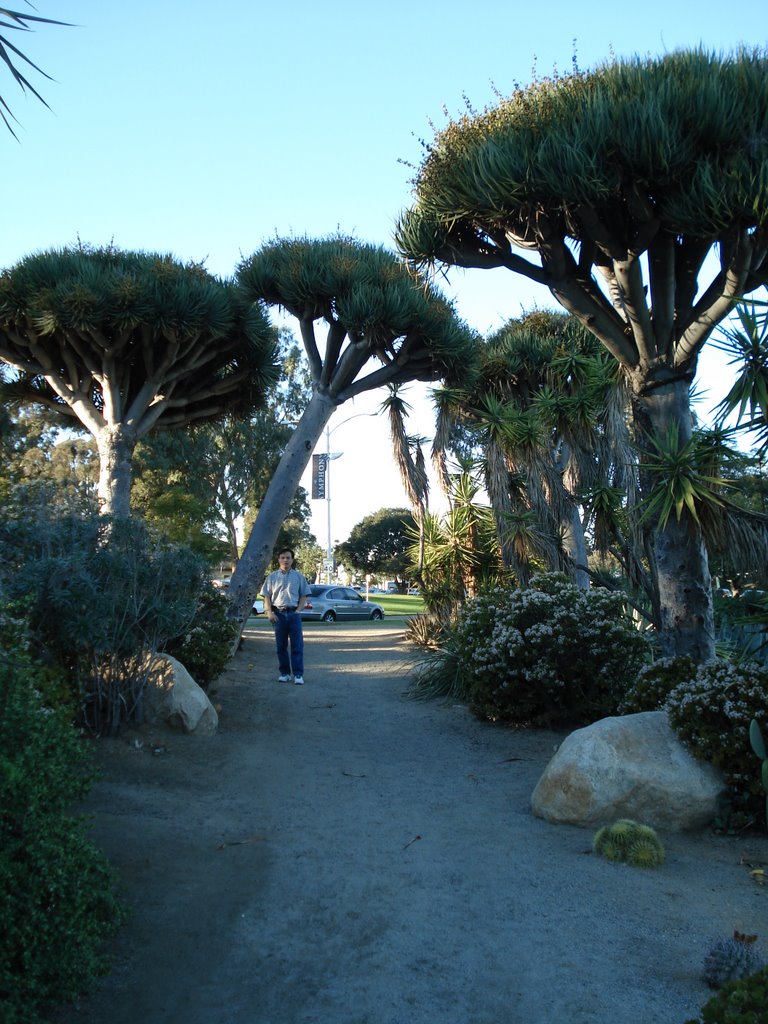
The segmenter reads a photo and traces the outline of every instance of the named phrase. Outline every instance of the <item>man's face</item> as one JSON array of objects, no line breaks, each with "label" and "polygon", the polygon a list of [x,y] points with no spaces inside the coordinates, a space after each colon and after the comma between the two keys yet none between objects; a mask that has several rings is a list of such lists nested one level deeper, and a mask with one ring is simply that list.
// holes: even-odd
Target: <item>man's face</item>
[{"label": "man's face", "polygon": [[288,552],[282,552],[278,557],[278,562],[281,570],[285,572],[289,570],[291,567],[293,560],[292,555]]}]

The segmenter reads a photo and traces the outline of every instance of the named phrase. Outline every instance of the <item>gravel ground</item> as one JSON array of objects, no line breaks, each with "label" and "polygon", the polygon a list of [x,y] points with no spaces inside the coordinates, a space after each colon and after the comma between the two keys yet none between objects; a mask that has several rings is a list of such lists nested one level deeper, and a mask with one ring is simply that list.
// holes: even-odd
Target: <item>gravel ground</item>
[{"label": "gravel ground", "polygon": [[768,841],[758,836],[736,839],[709,835],[661,835],[668,854],[664,867],[650,873],[606,862],[590,853],[591,831],[541,822],[530,814],[530,793],[564,733],[498,728],[475,720],[464,707],[406,700],[407,665],[401,625],[307,625],[306,686],[278,684],[271,632],[262,623],[247,632],[243,648],[215,687],[221,726],[215,737],[182,736],[146,728],[98,744],[104,774],[87,801],[95,838],[119,869],[133,914],[114,944],[115,968],[94,994],[55,1018],[61,1024],[459,1024],[684,1024],[712,995],[701,979],[702,958],[713,941],[737,930],[759,934],[768,951],[768,888],[754,884],[747,865],[768,861]]}]

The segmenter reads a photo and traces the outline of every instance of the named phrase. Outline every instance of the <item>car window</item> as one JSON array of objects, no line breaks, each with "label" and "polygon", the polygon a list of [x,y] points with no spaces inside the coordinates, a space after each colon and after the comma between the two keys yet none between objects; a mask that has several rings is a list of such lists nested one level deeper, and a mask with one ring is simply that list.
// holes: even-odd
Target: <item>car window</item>
[{"label": "car window", "polygon": [[318,597],[322,595],[326,588],[322,586],[314,585],[310,585],[310,595],[314,597]]},{"label": "car window", "polygon": [[341,600],[344,596],[344,591],[340,588],[335,588],[328,591],[325,595],[326,599],[331,600]]},{"label": "car window", "polygon": [[354,589],[348,588],[344,588],[344,598],[350,600],[358,602],[362,602],[363,599]]}]

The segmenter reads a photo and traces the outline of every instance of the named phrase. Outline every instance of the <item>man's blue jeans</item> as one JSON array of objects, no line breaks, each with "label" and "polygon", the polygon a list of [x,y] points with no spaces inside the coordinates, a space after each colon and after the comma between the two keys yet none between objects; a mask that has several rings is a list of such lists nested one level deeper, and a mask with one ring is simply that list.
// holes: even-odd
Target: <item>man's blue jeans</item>
[{"label": "man's blue jeans", "polygon": [[301,614],[297,612],[281,612],[276,610],[277,620],[275,624],[275,635],[280,675],[304,676],[303,652],[303,635]]}]

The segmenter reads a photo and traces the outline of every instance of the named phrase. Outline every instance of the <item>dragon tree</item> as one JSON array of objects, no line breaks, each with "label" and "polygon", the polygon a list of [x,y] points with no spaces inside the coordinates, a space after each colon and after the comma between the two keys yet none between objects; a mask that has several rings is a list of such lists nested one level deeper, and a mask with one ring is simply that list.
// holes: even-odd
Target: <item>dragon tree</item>
[{"label": "dragon tree", "polygon": [[451,306],[426,282],[415,280],[405,265],[386,249],[341,237],[322,239],[287,239],[267,244],[240,265],[237,276],[245,295],[251,300],[281,307],[297,319],[311,371],[313,393],[292,435],[269,486],[230,585],[231,617],[242,623],[263,580],[281,524],[315,446],[336,407],[366,391],[411,381],[455,380],[472,372],[476,345],[474,334],[457,318]]},{"label": "dragon tree", "polygon": [[481,113],[469,112],[437,132],[415,177],[413,205],[402,216],[397,228],[397,247],[417,270],[439,264],[478,268],[504,268],[549,288],[555,299],[586,326],[620,364],[630,388],[634,436],[640,454],[643,494],[653,531],[651,569],[660,601],[662,650],[705,660],[714,655],[711,585],[700,514],[715,499],[708,480],[697,472],[693,452],[690,392],[702,346],[739,300],[766,282],[768,240],[768,60],[765,51],[743,49],[725,57],[699,50],[607,63],[589,72],[535,82]]},{"label": "dragon tree", "polygon": [[80,248],[32,254],[0,275],[0,360],[15,368],[15,379],[1,388],[7,399],[38,403],[60,414],[64,421],[89,431],[97,442],[100,464],[98,499],[103,514],[129,516],[131,465],[135,444],[152,429],[176,427],[249,410],[262,402],[266,388],[275,380],[275,333],[260,305],[246,302],[234,285],[215,278],[197,264],[184,264],[167,255]]}]

